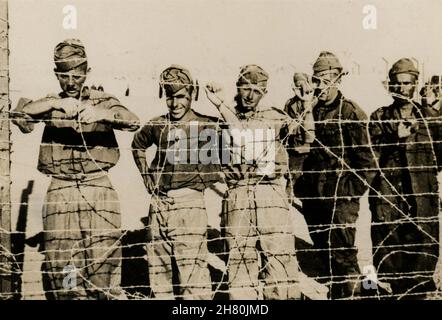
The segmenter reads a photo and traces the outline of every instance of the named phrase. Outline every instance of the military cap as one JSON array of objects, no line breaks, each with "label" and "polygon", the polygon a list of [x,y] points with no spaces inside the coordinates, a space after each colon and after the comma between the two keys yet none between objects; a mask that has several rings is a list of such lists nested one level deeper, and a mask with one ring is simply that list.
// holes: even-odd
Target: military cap
[{"label": "military cap", "polygon": [[340,73],[343,69],[343,68],[337,56],[330,52],[326,51],[322,51],[319,55],[313,66],[313,70],[315,74],[323,71],[337,69],[338,69]]},{"label": "military cap", "polygon": [[66,72],[79,66],[87,62],[87,57],[84,46],[80,40],[76,39],[67,39],[57,44],[54,50],[54,62],[56,66],[56,71],[61,72]]},{"label": "military cap", "polygon": [[393,64],[389,71],[389,77],[390,79],[397,74],[406,73],[412,74],[416,76],[419,76],[419,71],[411,60],[412,59],[406,58],[401,58]]},{"label": "military cap", "polygon": [[261,68],[260,66],[252,64],[245,66],[241,68],[237,83],[238,86],[245,85],[243,84],[248,84],[257,85],[262,87],[266,87],[268,78],[269,78],[268,73]]}]

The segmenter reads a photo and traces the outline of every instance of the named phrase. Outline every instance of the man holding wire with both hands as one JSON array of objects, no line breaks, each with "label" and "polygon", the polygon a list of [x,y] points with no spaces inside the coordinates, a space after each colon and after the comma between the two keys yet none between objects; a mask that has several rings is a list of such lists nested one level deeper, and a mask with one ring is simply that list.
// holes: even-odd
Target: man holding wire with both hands
[{"label": "man holding wire with both hands", "polygon": [[117,194],[110,181],[107,173],[119,160],[119,150],[113,129],[133,131],[139,129],[139,119],[114,97],[101,91],[91,90],[84,86],[89,70],[85,48],[78,39],[67,39],[58,44],[54,49],[55,74],[62,90],[59,94],[52,94],[38,100],[21,99],[18,106],[14,111],[17,115],[15,122],[24,133],[31,132],[35,122],[43,122],[45,126],[40,146],[38,170],[51,178],[43,209],[43,218],[45,257],[44,268],[49,280],[47,291],[56,299],[105,299],[119,296],[121,255],[120,232],[121,223],[120,206]]}]

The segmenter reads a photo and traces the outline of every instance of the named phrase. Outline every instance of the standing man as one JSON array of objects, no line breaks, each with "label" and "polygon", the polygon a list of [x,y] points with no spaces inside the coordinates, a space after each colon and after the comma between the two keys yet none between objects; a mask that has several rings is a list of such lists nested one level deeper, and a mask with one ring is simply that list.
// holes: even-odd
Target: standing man
[{"label": "standing man", "polygon": [[293,77],[293,90],[295,95],[286,102],[284,110],[289,116],[299,122],[300,124],[296,131],[287,137],[286,145],[289,157],[288,195],[293,196],[293,187],[296,183],[297,179],[302,175],[302,170],[303,164],[310,150],[310,146],[313,142],[315,137],[314,126],[314,121],[312,113],[312,105],[316,103],[313,100],[313,90],[311,77],[303,73],[295,73]]},{"label": "standing man", "polygon": [[[241,69],[237,84],[236,106],[232,109],[225,104],[220,96],[220,88],[214,85],[207,85],[206,90],[209,99],[219,110],[224,119],[228,124],[234,143],[234,148],[241,146],[241,157],[232,160],[224,166],[227,184],[229,189],[226,195],[225,218],[225,226],[229,256],[228,263],[229,294],[231,299],[294,299],[300,296],[298,285],[298,267],[295,255],[294,239],[291,229],[291,221],[286,193],[280,179],[287,171],[287,155],[283,145],[286,134],[291,132],[294,121],[280,110],[258,105],[267,92],[268,73],[256,65],[247,65]],[[263,279],[264,287],[260,286],[259,276]],[[246,142],[244,147],[242,143],[243,137]]]},{"label": "standing man", "polygon": [[30,132],[34,127],[23,122],[29,120],[45,122],[37,170],[51,177],[43,211],[43,220],[45,247],[45,267],[50,283],[50,287],[56,299],[101,299],[113,297],[112,287],[119,284],[119,267],[121,262],[120,235],[121,218],[118,198],[107,175],[108,170],[116,164],[119,158],[119,150],[113,129],[136,130],[139,126],[139,121],[136,115],[127,110],[116,98],[105,93],[93,90],[83,90],[88,71],[87,57],[83,44],[77,39],[68,39],[56,45],[54,53],[55,74],[63,91],[35,101],[21,100],[19,108],[25,115],[19,124],[23,132]]},{"label": "standing man", "polygon": [[[431,128],[432,135],[436,137],[442,137],[442,127],[440,124],[442,121],[442,76],[438,75],[433,75],[430,80],[420,91],[422,106],[425,111],[427,119],[432,119],[428,123]],[[433,140],[433,145],[436,149],[436,154],[438,158],[442,153],[442,141],[438,140]]]},{"label": "standing man", "polygon": [[[148,227],[150,238],[147,247],[147,255],[151,287],[156,299],[174,299],[175,297],[183,299],[212,299],[211,283],[207,260],[208,255],[207,242],[207,229],[208,221],[203,191],[220,180],[220,169],[217,148],[212,149],[211,161],[204,160],[200,151],[204,151],[207,137],[218,140],[217,119],[202,115],[194,111],[191,107],[192,100],[198,97],[198,86],[194,84],[190,72],[181,66],[173,65],[163,71],[160,77],[160,99],[164,91],[169,112],[148,122],[134,137],[132,145],[133,157],[142,177],[148,193],[152,195],[148,220]],[[156,155],[150,166],[147,165],[145,150],[153,145],[157,147]],[[177,287],[173,287],[173,279],[178,279]],[[174,264],[178,267],[175,273]]]},{"label": "standing man", "polygon": [[316,138],[304,163],[304,171],[295,188],[295,195],[302,200],[304,214],[314,245],[314,254],[319,255],[323,263],[316,272],[320,282],[330,282],[330,295],[331,299],[347,298],[360,293],[360,272],[357,259],[357,249],[355,245],[355,223],[358,217],[360,198],[366,191],[373,175],[370,171],[373,167],[373,156],[368,144],[367,117],[357,104],[343,96],[338,87],[344,73],[341,63],[333,53],[322,51],[313,66],[313,81],[316,87],[314,94],[318,101],[313,109]]},{"label": "standing man", "polygon": [[422,99],[422,107],[430,107],[434,109],[438,114],[442,112],[441,107],[442,89],[441,85],[442,77],[434,74],[431,78],[420,91],[420,95]]},{"label": "standing man", "polygon": [[417,87],[419,72],[411,60],[406,57],[394,63],[389,72],[389,90],[394,100],[391,105],[379,108],[371,116],[370,134],[373,145],[378,154],[377,163],[380,169],[373,183],[374,190],[370,192],[369,202],[373,220],[371,231],[373,243],[373,259],[379,281],[389,282],[394,299],[408,298],[415,299],[425,298],[426,293],[430,293],[436,289],[432,278],[439,255],[439,225],[438,221],[439,205],[439,194],[437,174],[440,169],[437,159],[440,155],[439,148],[434,144],[440,140],[437,128],[441,125],[433,122],[434,110],[429,106],[424,108],[412,100]]}]

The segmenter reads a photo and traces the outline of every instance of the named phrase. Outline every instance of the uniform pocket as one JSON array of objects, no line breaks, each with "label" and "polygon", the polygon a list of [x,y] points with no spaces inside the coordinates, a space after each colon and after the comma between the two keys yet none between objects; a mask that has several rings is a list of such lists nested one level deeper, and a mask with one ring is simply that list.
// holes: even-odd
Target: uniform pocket
[{"label": "uniform pocket", "polygon": [[324,145],[329,146],[335,147],[337,146],[341,146],[342,144],[341,135],[342,137],[342,130],[338,127],[334,127],[332,128],[324,128],[319,131],[320,132],[319,136],[317,133],[317,137]]}]

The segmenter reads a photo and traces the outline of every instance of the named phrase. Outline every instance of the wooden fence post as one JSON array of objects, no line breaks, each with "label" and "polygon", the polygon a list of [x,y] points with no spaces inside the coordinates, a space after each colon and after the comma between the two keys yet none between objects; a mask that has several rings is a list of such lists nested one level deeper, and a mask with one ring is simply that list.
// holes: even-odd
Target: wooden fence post
[{"label": "wooden fence post", "polygon": [[12,272],[11,227],[10,181],[10,132],[9,113],[10,109],[9,90],[9,59],[8,36],[8,5],[7,0],[0,0],[0,299],[7,299],[12,297]]}]

